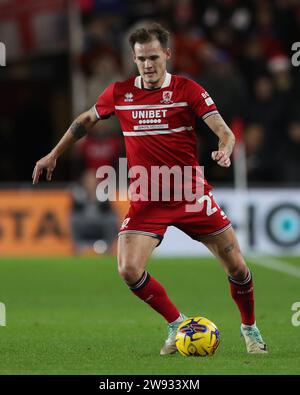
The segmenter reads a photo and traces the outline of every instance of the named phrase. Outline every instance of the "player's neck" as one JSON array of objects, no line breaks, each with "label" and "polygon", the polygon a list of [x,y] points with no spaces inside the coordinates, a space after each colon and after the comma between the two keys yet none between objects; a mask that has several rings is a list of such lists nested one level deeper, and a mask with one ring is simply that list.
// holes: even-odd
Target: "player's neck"
[{"label": "player's neck", "polygon": [[160,89],[164,82],[166,78],[167,73],[165,70],[165,72],[161,79],[156,82],[152,84],[146,83],[141,77],[141,83],[142,89],[153,90]]}]

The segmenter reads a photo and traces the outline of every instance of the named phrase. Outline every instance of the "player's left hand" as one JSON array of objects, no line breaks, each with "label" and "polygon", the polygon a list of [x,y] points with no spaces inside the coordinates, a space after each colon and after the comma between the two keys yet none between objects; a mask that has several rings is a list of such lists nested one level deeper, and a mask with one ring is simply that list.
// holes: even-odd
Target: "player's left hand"
[{"label": "player's left hand", "polygon": [[211,155],[212,159],[217,162],[218,165],[222,167],[229,167],[231,164],[230,156],[224,151],[220,150],[218,151],[213,151]]}]

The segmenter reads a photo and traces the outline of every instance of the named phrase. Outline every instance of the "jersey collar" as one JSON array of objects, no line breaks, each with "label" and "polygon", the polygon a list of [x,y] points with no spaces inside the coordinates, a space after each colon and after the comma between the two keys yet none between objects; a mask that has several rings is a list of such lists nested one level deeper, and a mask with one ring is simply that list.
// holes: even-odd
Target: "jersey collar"
[{"label": "jersey collar", "polygon": [[[159,89],[165,88],[170,86],[171,82],[171,74],[167,72],[166,75],[165,79],[162,85]],[[137,76],[135,79],[134,86],[138,88],[138,89],[142,89],[142,78],[141,76]]]}]

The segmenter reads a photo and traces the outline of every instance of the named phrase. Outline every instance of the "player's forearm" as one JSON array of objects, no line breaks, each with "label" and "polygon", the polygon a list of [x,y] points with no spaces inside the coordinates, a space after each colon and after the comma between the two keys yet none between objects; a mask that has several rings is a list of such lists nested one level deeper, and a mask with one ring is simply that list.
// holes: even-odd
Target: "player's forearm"
[{"label": "player's forearm", "polygon": [[95,124],[97,120],[89,110],[76,118],[67,131],[57,144],[52,150],[50,154],[52,157],[57,158],[65,151],[69,148],[81,138],[84,137]]},{"label": "player's forearm", "polygon": [[219,142],[218,146],[220,151],[225,151],[228,155],[229,156],[232,154],[235,143],[235,137],[234,135],[227,125],[226,126],[222,126],[221,129],[218,134],[219,138]]},{"label": "player's forearm", "polygon": [[235,141],[235,137],[233,133],[221,116],[220,114],[215,114],[211,116],[210,116],[205,119],[205,122],[209,127],[217,136],[219,139],[219,151],[221,151],[226,152],[229,158],[232,153],[234,147]]},{"label": "player's forearm", "polygon": [[73,145],[76,140],[74,138],[72,134],[69,129],[68,130],[63,136],[57,144],[51,151],[49,155],[55,158],[56,159],[65,151]]}]

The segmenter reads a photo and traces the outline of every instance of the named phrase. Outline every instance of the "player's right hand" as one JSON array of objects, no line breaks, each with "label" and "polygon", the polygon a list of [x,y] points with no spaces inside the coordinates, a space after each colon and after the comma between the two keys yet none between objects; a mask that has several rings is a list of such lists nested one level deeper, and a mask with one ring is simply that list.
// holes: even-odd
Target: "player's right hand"
[{"label": "player's right hand", "polygon": [[51,181],[52,175],[53,172],[56,166],[56,159],[50,152],[49,154],[42,158],[37,162],[33,171],[32,177],[33,181],[33,185],[37,184],[39,182],[39,178],[45,169],[47,172],[46,177],[47,181]]}]

